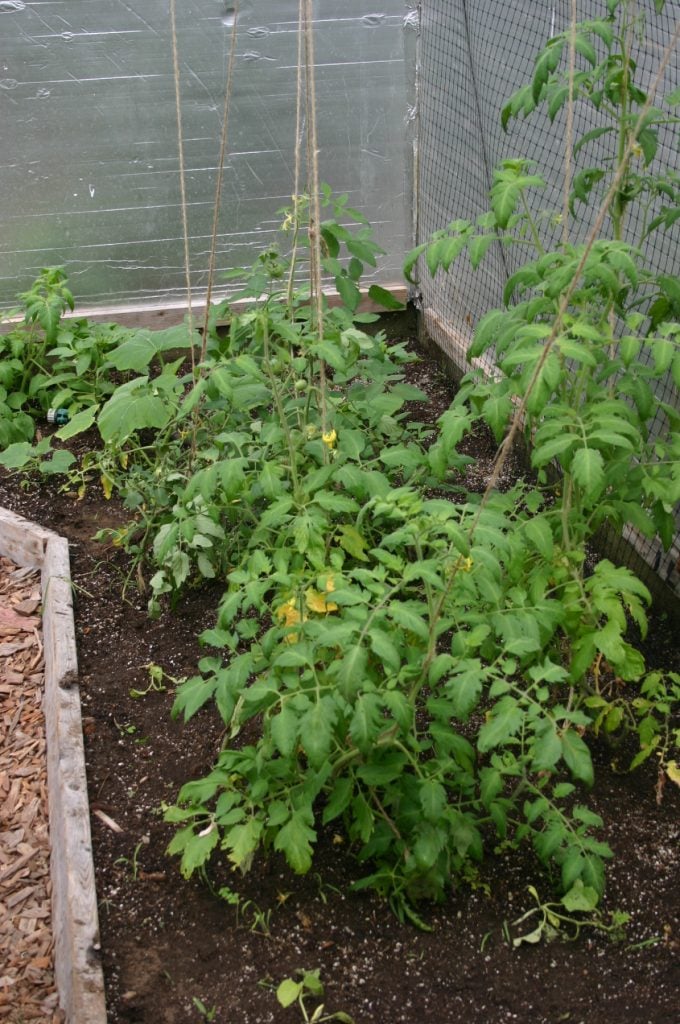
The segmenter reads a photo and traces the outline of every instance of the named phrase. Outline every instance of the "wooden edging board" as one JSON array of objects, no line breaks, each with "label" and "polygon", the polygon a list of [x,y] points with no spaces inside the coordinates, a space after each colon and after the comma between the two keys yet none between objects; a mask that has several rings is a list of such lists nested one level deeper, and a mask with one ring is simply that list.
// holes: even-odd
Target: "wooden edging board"
[{"label": "wooden edging board", "polygon": [[45,672],[44,709],[45,713],[52,897],[52,927],[54,938],[55,980],[66,1024],[106,1024],[103,974],[100,961],[99,933],[79,692],[77,682],[77,664],[68,545],[65,539],[4,509],[0,509],[0,553],[20,566],[31,566],[41,570]]},{"label": "wooden edging board", "polygon": [[[66,311],[64,319],[84,318],[91,322],[103,323],[114,322],[123,326],[144,329],[158,330],[181,324],[186,320],[188,309],[187,304],[185,300],[159,303],[131,304],[119,304],[112,306],[77,307],[73,312]],[[367,289],[363,287],[357,312],[387,313],[385,308],[371,299]],[[380,286],[392,294],[395,299],[405,305],[409,298],[408,289],[400,282],[388,282]],[[192,314],[196,319],[196,325],[201,327],[205,308],[205,296],[196,296],[192,304]],[[16,324],[23,322],[24,316],[7,317],[3,322],[0,309],[0,333],[11,331]],[[242,312],[253,305],[253,299],[236,300],[230,307],[234,312]],[[323,289],[330,307],[340,305],[341,299],[337,292],[331,289]],[[216,295],[213,301],[217,303],[228,296]]]}]

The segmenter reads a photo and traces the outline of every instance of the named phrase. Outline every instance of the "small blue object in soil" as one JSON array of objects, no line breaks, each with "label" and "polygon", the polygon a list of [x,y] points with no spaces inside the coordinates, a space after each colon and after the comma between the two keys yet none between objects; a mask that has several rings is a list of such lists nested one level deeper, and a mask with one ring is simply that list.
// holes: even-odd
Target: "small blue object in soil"
[{"label": "small blue object in soil", "polygon": [[47,413],[47,422],[56,424],[56,425],[61,426],[69,422],[69,415],[67,410],[62,408],[56,409],[49,409]]}]

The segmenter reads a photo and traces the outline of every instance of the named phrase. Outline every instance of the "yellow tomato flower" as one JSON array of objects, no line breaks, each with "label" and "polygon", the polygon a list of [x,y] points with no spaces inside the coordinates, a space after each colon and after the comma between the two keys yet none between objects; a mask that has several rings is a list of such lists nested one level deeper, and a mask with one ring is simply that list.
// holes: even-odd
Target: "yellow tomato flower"
[{"label": "yellow tomato flower", "polygon": [[325,445],[330,449],[334,449],[337,439],[337,434],[334,428],[329,432],[322,434],[322,440]]}]

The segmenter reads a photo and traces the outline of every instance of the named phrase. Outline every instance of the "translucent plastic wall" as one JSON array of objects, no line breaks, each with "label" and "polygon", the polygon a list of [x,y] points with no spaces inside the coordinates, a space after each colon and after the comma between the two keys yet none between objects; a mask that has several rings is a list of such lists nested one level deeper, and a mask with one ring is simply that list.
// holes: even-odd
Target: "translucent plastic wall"
[{"label": "translucent plastic wall", "polygon": [[[179,302],[185,297],[172,50],[168,0],[0,0],[0,305],[8,306],[42,266],[65,264],[79,302],[86,306]],[[400,279],[403,254],[412,242],[409,99],[415,71],[415,33],[405,0],[385,0],[377,7],[366,0],[315,0],[316,72],[322,178],[371,218],[378,241],[388,253],[376,276],[383,284]],[[293,190],[298,0],[241,0],[227,159],[218,247],[219,268],[250,264],[258,251],[271,243]],[[233,3],[223,0],[178,0],[177,21],[193,282],[198,289],[205,283],[226,74],[234,18]]]},{"label": "translucent plastic wall", "polygon": [[[534,58],[550,37],[568,28],[571,5],[567,0],[426,0],[422,3],[419,86],[419,178],[417,191],[418,241],[425,241],[432,232],[459,218],[472,219],[489,208],[488,195],[493,167],[504,158],[526,157],[535,161],[548,186],[536,195],[536,211],[562,208],[564,109],[552,125],[541,110],[524,120],[510,120],[507,133],[502,130],[499,111],[515,90],[532,79]],[[468,369],[465,355],[475,324],[487,310],[501,305],[504,282],[519,266],[523,253],[497,248],[490,250],[479,270],[473,273],[466,258],[460,259],[449,274],[439,273],[434,281],[422,266],[419,281],[427,330],[461,368]],[[638,6],[647,23],[635,41],[635,55],[643,89],[652,80],[680,14],[680,0],[667,0],[662,16],[654,15],[654,0],[640,0]],[[650,542],[629,528],[627,535],[644,559],[680,592],[680,541],[665,555],[657,540]],[[680,221],[670,231],[651,234],[645,244],[650,266],[668,275],[680,273]],[[664,134],[653,166],[680,170],[677,125]],[[590,105],[575,105],[576,137],[598,126]],[[591,225],[592,212],[578,203],[579,219],[570,226],[573,242],[585,237]],[[608,137],[590,143],[579,159],[597,167],[605,152]],[[578,0],[579,20],[606,14],[605,0]],[[669,92],[680,84],[679,54],[674,52],[661,92]],[[678,393],[670,377],[658,390],[658,399],[678,405]],[[560,225],[543,219],[544,242],[558,241]],[[636,242],[642,232],[641,222],[630,217],[628,241]]]}]

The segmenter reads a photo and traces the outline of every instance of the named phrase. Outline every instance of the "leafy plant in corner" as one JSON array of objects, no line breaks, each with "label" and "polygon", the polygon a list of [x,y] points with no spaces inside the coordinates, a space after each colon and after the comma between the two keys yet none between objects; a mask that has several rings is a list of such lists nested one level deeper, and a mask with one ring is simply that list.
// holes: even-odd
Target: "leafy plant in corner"
[{"label": "leafy plant in corner", "polygon": [[[508,159],[495,171],[490,210],[474,224],[458,221],[412,252],[407,265],[409,274],[423,253],[430,271],[447,270],[466,248],[475,269],[495,241],[512,250],[534,249],[535,259],[520,264],[505,285],[504,308],[487,312],[476,328],[468,356],[493,361],[499,372],[491,381],[478,371],[466,376],[453,407],[468,408],[491,427],[500,443],[520,407],[524,436],[543,496],[524,528],[528,559],[516,582],[536,599],[558,600],[563,610],[559,644],[573,690],[569,703],[593,715],[594,729],[619,727],[626,719],[639,732],[642,748],[638,764],[666,732],[677,693],[647,677],[638,707],[613,706],[597,692],[598,667],[604,658],[618,678],[629,682],[645,679],[643,659],[624,638],[631,617],[645,634],[648,591],[632,572],[602,560],[591,573],[586,566],[586,544],[605,526],[620,532],[627,523],[668,549],[676,532],[674,509],[680,499],[680,417],[674,403],[659,398],[665,381],[680,383],[679,325],[669,277],[650,268],[640,247],[650,231],[669,228],[676,218],[667,212],[648,220],[656,198],[677,201],[668,184],[676,175],[656,166],[660,128],[676,125],[680,90],[666,96],[664,105],[655,106],[636,81],[636,65],[631,52],[633,34],[640,26],[637,5],[626,0],[609,0],[606,16],[574,26],[575,57],[582,62],[571,82],[566,69],[571,31],[551,39],[536,60],[533,81],[515,93],[503,110],[502,124],[544,105],[552,122],[571,98],[596,109],[600,126],[574,141],[573,157],[580,160],[596,139],[612,146],[601,167],[585,166],[574,174],[568,211],[604,195],[598,224],[608,216],[611,238],[591,236],[585,244],[571,244],[565,230],[561,244],[549,249],[544,226],[564,220],[562,211],[544,211],[537,215],[535,193],[544,182],[527,159]],[[644,202],[641,234],[636,243],[625,240],[635,202]],[[635,169],[642,161],[644,177]]]}]

